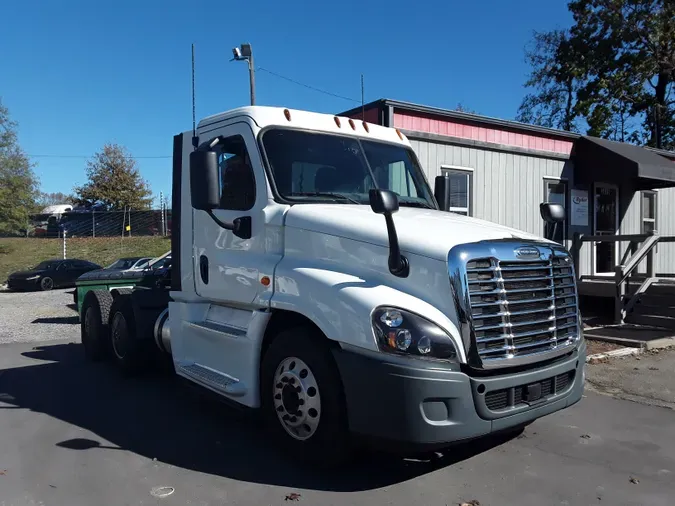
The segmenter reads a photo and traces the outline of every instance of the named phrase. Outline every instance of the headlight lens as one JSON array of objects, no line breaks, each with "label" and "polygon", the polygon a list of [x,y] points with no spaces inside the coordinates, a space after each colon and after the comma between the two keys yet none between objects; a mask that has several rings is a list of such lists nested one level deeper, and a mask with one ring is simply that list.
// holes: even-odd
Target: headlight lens
[{"label": "headlight lens", "polygon": [[453,342],[449,335],[434,323],[415,314],[397,308],[384,307],[376,309],[373,313],[372,325],[380,351],[396,354],[435,360],[457,361],[457,351]]},{"label": "headlight lens", "polygon": [[25,278],[27,282],[28,281],[35,280],[39,278],[41,276],[37,275],[36,275],[29,277]]}]

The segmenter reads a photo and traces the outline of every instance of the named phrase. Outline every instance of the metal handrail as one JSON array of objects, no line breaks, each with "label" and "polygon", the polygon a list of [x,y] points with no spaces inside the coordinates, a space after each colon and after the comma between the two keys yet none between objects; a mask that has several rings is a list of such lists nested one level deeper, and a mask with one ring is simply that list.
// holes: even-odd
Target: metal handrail
[{"label": "metal handrail", "polygon": [[[652,234],[614,235],[591,235],[575,234],[573,241],[572,254],[578,281],[581,275],[579,262],[581,245],[585,242],[615,243],[620,242],[629,242],[628,247],[619,264],[615,266],[615,274],[614,278],[616,287],[615,304],[615,323],[622,324],[626,315],[633,307],[641,294],[645,292],[657,279],[654,270],[654,247],[660,243],[675,243],[675,236],[663,236],[656,233]],[[626,302],[627,288],[630,277],[646,256],[647,260],[647,277],[632,295]]]}]

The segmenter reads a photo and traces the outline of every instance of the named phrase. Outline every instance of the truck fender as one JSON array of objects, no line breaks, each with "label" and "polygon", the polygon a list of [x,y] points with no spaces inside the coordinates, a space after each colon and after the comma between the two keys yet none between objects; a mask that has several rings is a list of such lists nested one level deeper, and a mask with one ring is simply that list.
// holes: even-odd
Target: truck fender
[{"label": "truck fender", "polygon": [[415,313],[437,324],[447,332],[455,344],[460,362],[466,362],[465,355],[460,332],[450,319],[441,311],[425,301],[383,283],[367,281],[352,274],[312,267],[296,267],[286,270],[280,264],[275,275],[275,289],[270,304],[272,310],[283,310],[298,313],[312,321],[324,334],[328,339],[349,345],[374,351],[378,350],[371,324],[371,313],[376,307],[388,305],[401,308]]}]

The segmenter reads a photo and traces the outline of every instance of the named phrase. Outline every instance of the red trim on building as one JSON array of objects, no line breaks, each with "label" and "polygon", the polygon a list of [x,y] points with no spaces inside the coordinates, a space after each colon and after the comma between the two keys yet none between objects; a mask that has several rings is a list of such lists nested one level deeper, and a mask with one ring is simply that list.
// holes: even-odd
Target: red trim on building
[{"label": "red trim on building", "polygon": [[373,108],[366,109],[363,114],[360,110],[358,112],[354,111],[353,113],[345,116],[356,120],[362,120],[365,116],[365,121],[369,123],[378,125],[381,124],[380,117],[380,110],[376,107],[371,107]]},{"label": "red trim on building", "polygon": [[566,139],[558,139],[552,136],[539,135],[489,127],[477,126],[457,120],[451,120],[435,118],[431,115],[395,110],[394,115],[394,127],[407,130],[466,139],[549,152],[559,153],[569,155],[572,149],[573,142]]}]

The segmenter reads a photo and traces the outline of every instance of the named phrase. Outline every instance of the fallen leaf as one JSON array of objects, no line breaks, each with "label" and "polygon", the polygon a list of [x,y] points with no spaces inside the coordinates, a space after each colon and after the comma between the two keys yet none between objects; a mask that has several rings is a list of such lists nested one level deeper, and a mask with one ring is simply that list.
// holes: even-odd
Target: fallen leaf
[{"label": "fallen leaf", "polygon": [[294,492],[287,495],[286,494],[285,501],[299,501],[299,498],[302,496],[299,494]]},{"label": "fallen leaf", "polygon": [[630,482],[634,484],[639,484],[639,479],[631,476],[629,479]]},{"label": "fallen leaf", "polygon": [[653,371],[660,370],[658,369],[660,368],[651,366],[652,367],[648,367],[650,368],[648,369]]},{"label": "fallen leaf", "polygon": [[586,439],[590,439],[591,437],[591,436],[587,434],[584,434],[580,436],[581,438]]},{"label": "fallen leaf", "polygon": [[639,370],[639,368],[637,367],[632,368],[635,370]]}]

